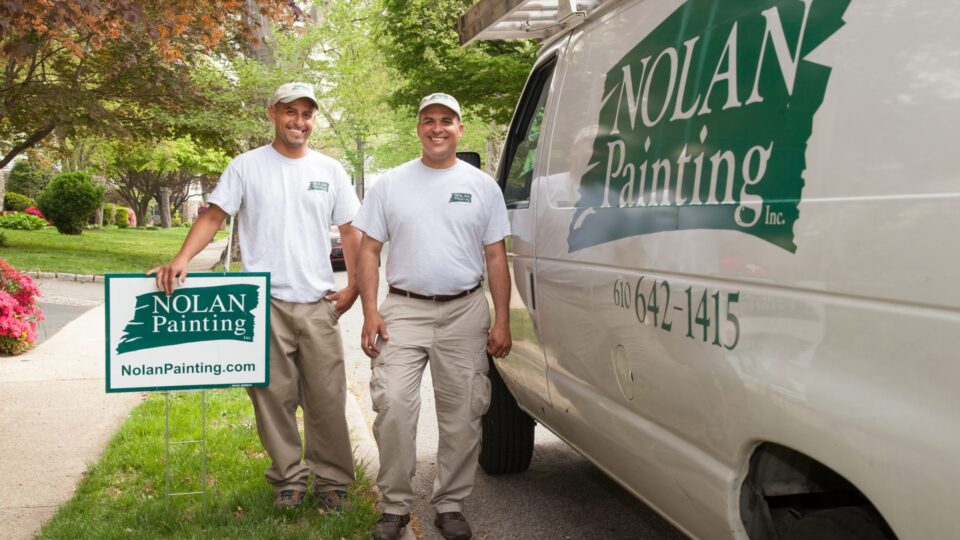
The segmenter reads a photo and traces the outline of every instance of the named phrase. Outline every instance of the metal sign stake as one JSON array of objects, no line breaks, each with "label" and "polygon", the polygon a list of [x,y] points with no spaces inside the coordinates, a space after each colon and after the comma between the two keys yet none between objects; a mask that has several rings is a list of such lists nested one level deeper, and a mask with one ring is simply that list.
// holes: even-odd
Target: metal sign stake
[{"label": "metal sign stake", "polygon": [[[165,398],[165,470],[166,478],[165,501],[166,511],[170,511],[170,499],[175,496],[202,495],[203,515],[205,519],[207,512],[207,465],[206,442],[206,409],[205,390],[200,390],[201,402],[201,439],[192,440],[172,441],[170,437],[170,392],[164,392]],[[200,491],[176,492],[171,492],[171,484],[172,470],[170,460],[170,450],[173,445],[199,444],[201,449],[201,487]]]}]

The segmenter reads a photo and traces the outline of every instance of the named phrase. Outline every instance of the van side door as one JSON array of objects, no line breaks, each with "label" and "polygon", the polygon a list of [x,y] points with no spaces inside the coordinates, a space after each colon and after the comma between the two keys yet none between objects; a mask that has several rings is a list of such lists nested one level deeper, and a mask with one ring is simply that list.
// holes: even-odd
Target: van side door
[{"label": "van side door", "polygon": [[496,365],[521,407],[534,414],[550,403],[546,379],[546,364],[542,347],[537,306],[534,239],[535,235],[536,197],[530,197],[535,191],[541,163],[546,161],[546,146],[540,144],[547,104],[558,54],[552,53],[533,70],[528,79],[515,114],[505,143],[497,179],[503,191],[511,226],[511,236],[507,243],[507,251],[513,283],[510,305],[513,346],[511,354]]}]

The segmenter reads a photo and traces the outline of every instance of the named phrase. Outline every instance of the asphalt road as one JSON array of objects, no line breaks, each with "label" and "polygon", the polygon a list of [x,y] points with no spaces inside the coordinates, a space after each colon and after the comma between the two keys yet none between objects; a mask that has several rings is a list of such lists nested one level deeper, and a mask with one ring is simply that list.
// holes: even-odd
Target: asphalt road
[{"label": "asphalt road", "polygon": [[38,303],[44,316],[44,320],[38,325],[38,344],[50,338],[67,324],[91,308],[103,302],[104,296],[104,283],[88,283],[61,281],[54,279],[37,280],[41,293]]},{"label": "asphalt road", "polygon": [[[491,476],[478,469],[475,491],[466,501],[464,511],[473,528],[475,539],[581,539],[585,540],[646,539],[681,539],[683,535],[651,509],[622,488],[545,428],[538,426],[536,433],[536,450],[529,470],[520,474]],[[418,538],[433,540],[442,538],[432,523],[434,515],[429,503],[433,480],[438,436],[429,370],[425,370],[418,435],[418,464],[414,482],[416,497],[412,520],[413,531]],[[370,364],[359,348],[362,314],[359,302],[340,319],[351,389],[356,394],[369,427],[374,419],[369,392]],[[386,286],[381,271],[380,298],[384,297]],[[338,281],[345,283],[345,273],[337,272]]]}]

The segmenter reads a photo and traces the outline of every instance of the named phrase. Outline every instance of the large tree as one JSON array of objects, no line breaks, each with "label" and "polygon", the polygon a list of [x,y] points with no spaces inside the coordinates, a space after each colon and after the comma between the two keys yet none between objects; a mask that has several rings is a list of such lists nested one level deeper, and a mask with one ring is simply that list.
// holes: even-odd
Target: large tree
[{"label": "large tree", "polygon": [[508,123],[536,54],[538,44],[531,40],[480,41],[465,47],[460,47],[457,27],[459,18],[476,0],[380,0],[383,5],[378,27],[378,39],[381,51],[391,65],[403,77],[392,93],[392,104],[398,108],[413,109],[422,96],[434,92],[445,92],[455,95],[471,114],[483,122]]},{"label": "large tree", "polygon": [[57,130],[68,137],[75,126],[99,132],[127,135],[155,131],[164,126],[161,111],[177,111],[197,105],[200,95],[191,76],[191,69],[214,53],[236,49],[235,43],[254,35],[249,8],[253,6],[270,19],[291,22],[300,13],[291,0],[124,0],[0,0],[0,41],[5,59],[0,84],[0,168],[26,149],[31,148]]},{"label": "large tree", "polygon": [[171,206],[179,206],[185,199],[191,184],[219,175],[227,165],[228,158],[224,152],[201,147],[188,137],[170,140],[137,140],[112,143],[108,166],[104,172],[109,182],[115,190],[130,206],[137,215],[137,223],[145,224],[151,202],[157,202],[163,228],[170,226]]}]

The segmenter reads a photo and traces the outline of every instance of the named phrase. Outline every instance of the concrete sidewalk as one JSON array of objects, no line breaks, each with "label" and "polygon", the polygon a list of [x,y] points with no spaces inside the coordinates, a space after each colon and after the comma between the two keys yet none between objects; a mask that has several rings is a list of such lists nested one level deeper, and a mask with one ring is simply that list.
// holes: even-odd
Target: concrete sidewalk
[{"label": "concrete sidewalk", "polygon": [[78,482],[87,468],[98,460],[107,442],[129,413],[144,397],[140,394],[106,394],[104,359],[104,308],[102,304],[83,314],[37,348],[20,356],[0,357],[0,521],[5,539],[31,539],[61,505],[71,498]]},{"label": "concrete sidewalk", "polygon": [[225,238],[212,242],[191,260],[188,266],[188,271],[209,271],[221,261],[221,254],[226,247],[229,238]]}]

